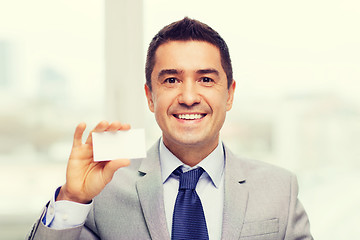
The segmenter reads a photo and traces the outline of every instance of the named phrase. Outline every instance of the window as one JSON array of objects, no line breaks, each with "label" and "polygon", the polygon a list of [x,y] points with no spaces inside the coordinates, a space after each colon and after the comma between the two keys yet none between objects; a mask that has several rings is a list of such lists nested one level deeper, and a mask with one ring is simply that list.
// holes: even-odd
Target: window
[{"label": "window", "polygon": [[4,239],[16,239],[23,238],[46,201],[50,198],[53,190],[65,181],[65,168],[72,142],[72,137],[76,124],[83,120],[93,124],[104,117],[103,105],[105,84],[104,77],[104,12],[103,1],[94,0],[88,1],[55,1],[31,0],[0,1],[0,166],[0,220],[0,232]]}]

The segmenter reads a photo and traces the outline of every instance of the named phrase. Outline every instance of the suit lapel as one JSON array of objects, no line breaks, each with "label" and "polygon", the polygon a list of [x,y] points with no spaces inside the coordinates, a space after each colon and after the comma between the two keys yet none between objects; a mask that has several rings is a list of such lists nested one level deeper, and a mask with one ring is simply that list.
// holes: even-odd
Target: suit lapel
[{"label": "suit lapel", "polygon": [[163,197],[163,189],[161,176],[161,172],[158,148],[159,150],[159,141],[147,152],[147,158],[143,160],[141,165],[139,169],[139,173],[143,176],[137,181],[137,191],[140,202],[144,216],[146,222],[152,239],[170,239],[169,230],[168,232],[165,213]]},{"label": "suit lapel", "polygon": [[[143,176],[137,181],[136,188],[144,216],[146,222],[152,239],[170,239],[170,235],[167,226],[163,197],[163,190],[159,157],[159,141],[147,152],[147,158],[143,160],[138,172]],[[224,149],[226,157],[225,174],[225,193],[223,219],[222,234],[222,240],[233,239],[239,239],[244,222],[248,198],[248,191],[245,184],[245,176],[241,169],[241,163],[225,146]]]},{"label": "suit lapel", "polygon": [[225,174],[225,192],[224,207],[223,218],[222,235],[222,239],[239,239],[243,225],[246,211],[247,207],[248,195],[248,191],[245,184],[245,175],[243,174],[240,161],[225,147],[224,149],[226,157]]}]

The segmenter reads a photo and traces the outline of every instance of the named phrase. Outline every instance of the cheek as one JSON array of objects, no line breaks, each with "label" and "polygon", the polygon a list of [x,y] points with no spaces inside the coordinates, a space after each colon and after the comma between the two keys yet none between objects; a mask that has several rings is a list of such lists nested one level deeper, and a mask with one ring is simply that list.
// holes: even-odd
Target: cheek
[{"label": "cheek", "polygon": [[154,98],[154,111],[156,115],[161,115],[167,112],[167,108],[169,101],[163,96],[161,95]]},{"label": "cheek", "polygon": [[213,110],[214,111],[226,111],[228,103],[227,104],[228,95],[227,93],[221,92],[210,92],[206,94],[204,94],[204,98],[205,98],[207,103]]},{"label": "cheek", "polygon": [[177,93],[174,91],[159,91],[154,97],[154,107],[155,111],[158,111],[162,113],[166,113],[171,106],[177,101]]}]

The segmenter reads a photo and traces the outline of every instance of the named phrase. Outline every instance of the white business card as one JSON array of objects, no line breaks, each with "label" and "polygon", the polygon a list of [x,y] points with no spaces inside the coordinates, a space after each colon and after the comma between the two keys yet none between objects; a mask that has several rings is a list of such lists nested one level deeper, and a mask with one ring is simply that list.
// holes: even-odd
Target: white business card
[{"label": "white business card", "polygon": [[127,159],[144,158],[146,157],[145,134],[144,129],[132,129],[125,131],[116,131],[94,132],[92,133],[93,147],[93,155],[94,161],[105,161],[119,159]]}]

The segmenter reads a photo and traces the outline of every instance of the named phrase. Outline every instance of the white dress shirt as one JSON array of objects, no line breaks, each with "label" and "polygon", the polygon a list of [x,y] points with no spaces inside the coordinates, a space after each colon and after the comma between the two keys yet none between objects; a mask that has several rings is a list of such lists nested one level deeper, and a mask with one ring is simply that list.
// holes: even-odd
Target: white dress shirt
[{"label": "white dress shirt", "polygon": [[[222,223],[224,199],[224,170],[225,160],[223,146],[220,141],[215,150],[211,153],[197,165],[193,167],[184,164],[168,150],[162,141],[160,141],[159,151],[160,153],[160,162],[161,166],[164,191],[164,204],[168,229],[171,236],[172,224],[172,217],[179,186],[179,178],[172,173],[177,167],[181,166],[184,172],[191,170],[195,168],[202,167],[205,171],[200,178],[196,187],[196,191],[202,203],[208,230],[209,239],[214,240],[221,238]],[[84,204],[68,201],[55,201],[56,193],[50,201],[47,212],[43,220],[44,224],[50,228],[59,229],[63,229],[75,227],[84,223],[93,203]]]},{"label": "white dress shirt", "polygon": [[164,202],[167,224],[171,236],[172,224],[172,217],[179,186],[179,178],[172,173],[177,167],[182,166],[183,173],[184,172],[191,170],[195,168],[202,167],[205,171],[200,178],[195,189],[201,201],[203,208],[209,235],[209,239],[214,240],[221,239],[224,198],[224,153],[222,143],[220,142],[215,150],[204,159],[197,165],[193,167],[184,164],[166,148],[166,147],[161,140],[160,147],[160,160],[162,172],[162,176],[164,191]]}]

